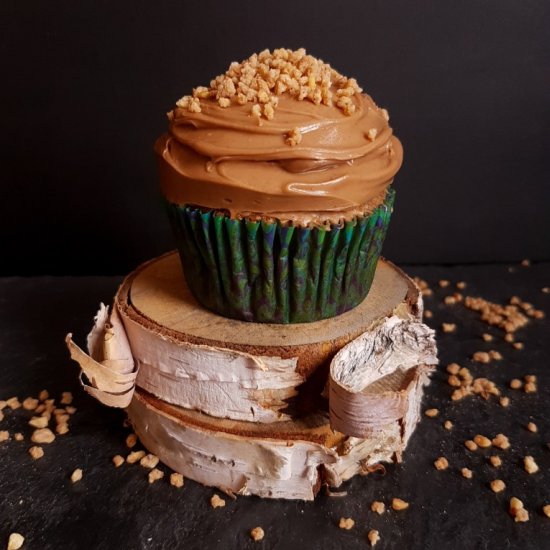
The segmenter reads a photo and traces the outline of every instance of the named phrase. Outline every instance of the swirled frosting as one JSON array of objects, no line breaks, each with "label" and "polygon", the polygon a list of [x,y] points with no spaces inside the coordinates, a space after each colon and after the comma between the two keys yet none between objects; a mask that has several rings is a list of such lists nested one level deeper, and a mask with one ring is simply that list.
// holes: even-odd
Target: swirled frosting
[{"label": "swirled frosting", "polygon": [[169,114],[170,128],[156,143],[155,148],[159,160],[161,187],[164,195],[171,202],[227,210],[233,216],[267,216],[302,224],[349,219],[370,210],[381,202],[402,162],[402,147],[388,123],[387,111],[380,109],[368,95],[355,92],[346,105],[353,107],[344,111],[336,105],[299,100],[287,92],[278,95],[274,115],[268,120],[262,120],[251,113],[250,105],[234,102],[222,107],[215,97],[200,98],[200,109],[177,107]]}]

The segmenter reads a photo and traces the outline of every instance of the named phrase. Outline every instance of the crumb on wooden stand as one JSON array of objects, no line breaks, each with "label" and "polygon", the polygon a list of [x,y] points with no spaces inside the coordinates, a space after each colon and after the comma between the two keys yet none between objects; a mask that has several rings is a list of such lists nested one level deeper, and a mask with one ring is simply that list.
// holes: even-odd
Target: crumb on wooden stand
[{"label": "crumb on wooden stand", "polygon": [[446,470],[449,466],[448,460],[444,457],[440,457],[434,461],[434,465],[437,470]]},{"label": "crumb on wooden stand", "polygon": [[526,429],[530,432],[532,433],[536,433],[538,432],[538,428],[536,424],[534,422],[530,422],[526,425]]},{"label": "crumb on wooden stand", "polygon": [[542,506],[542,510],[543,514],[550,518],[550,504],[549,504]]},{"label": "crumb on wooden stand", "polygon": [[263,539],[265,535],[263,528],[258,526],[250,530],[250,536],[255,542],[259,541]]},{"label": "crumb on wooden stand", "polygon": [[401,511],[406,509],[409,507],[409,503],[399,498],[394,498],[393,497],[391,506],[394,511]]},{"label": "crumb on wooden stand", "polygon": [[471,469],[465,467],[461,469],[461,474],[464,478],[468,479],[472,479],[473,475],[473,473]]},{"label": "crumb on wooden stand", "polygon": [[446,430],[451,430],[453,428],[453,424],[450,420],[446,420],[443,425]]},{"label": "crumb on wooden stand", "polygon": [[491,334],[487,333],[483,333],[482,335],[482,339],[486,342],[488,342],[493,341],[494,337]]},{"label": "crumb on wooden stand", "polygon": [[373,501],[371,504],[371,511],[381,515],[385,512],[385,506],[384,502],[378,501]]},{"label": "crumb on wooden stand", "polygon": [[126,446],[131,449],[132,448],[137,444],[137,435],[134,433],[132,433],[128,435],[125,442],[126,442]]},{"label": "crumb on wooden stand", "polygon": [[0,431],[0,443],[4,442],[9,440],[9,431],[5,430],[1,430],[3,431]]},{"label": "crumb on wooden stand", "polygon": [[464,443],[465,447],[472,452],[477,450],[478,449],[478,445],[472,440],[466,440]]},{"label": "crumb on wooden stand", "polygon": [[17,550],[21,549],[24,543],[25,539],[20,533],[15,533],[15,532],[10,534],[8,539],[7,550]]},{"label": "crumb on wooden stand", "polygon": [[179,488],[183,487],[184,483],[184,478],[182,474],[176,472],[172,472],[170,476],[170,484],[175,487]]},{"label": "crumb on wooden stand", "polygon": [[79,468],[76,468],[72,473],[70,477],[70,479],[72,483],[76,483],[80,481],[82,479],[83,475],[83,470]]},{"label": "crumb on wooden stand", "polygon": [[380,541],[380,538],[379,531],[375,529],[372,529],[368,532],[367,537],[372,548],[373,547]]},{"label": "crumb on wooden stand", "polygon": [[439,410],[436,408],[429,408],[431,409],[427,409],[424,414],[428,417],[433,418],[439,415]]},{"label": "crumb on wooden stand", "polygon": [[351,518],[347,518],[341,517],[339,521],[339,528],[342,529],[349,530],[353,528],[355,524],[355,521]]},{"label": "crumb on wooden stand", "polygon": [[520,389],[522,388],[523,384],[524,383],[520,380],[516,378],[510,381],[509,386],[510,388],[515,390]]}]

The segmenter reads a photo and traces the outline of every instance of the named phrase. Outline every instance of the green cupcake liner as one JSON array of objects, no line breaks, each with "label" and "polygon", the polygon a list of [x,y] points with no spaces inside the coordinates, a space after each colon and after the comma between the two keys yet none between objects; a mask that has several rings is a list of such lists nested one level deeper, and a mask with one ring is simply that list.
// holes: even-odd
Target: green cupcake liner
[{"label": "green cupcake liner", "polygon": [[338,315],[353,308],[365,298],[371,285],[389,223],[396,191],[392,189],[387,192],[384,202],[369,215],[327,228],[305,228],[286,225],[277,222],[253,221],[249,219],[235,219],[213,210],[205,210],[191,206],[166,203],[188,285],[199,302],[207,308],[223,316],[247,321],[273,323],[289,323],[310,322]]}]

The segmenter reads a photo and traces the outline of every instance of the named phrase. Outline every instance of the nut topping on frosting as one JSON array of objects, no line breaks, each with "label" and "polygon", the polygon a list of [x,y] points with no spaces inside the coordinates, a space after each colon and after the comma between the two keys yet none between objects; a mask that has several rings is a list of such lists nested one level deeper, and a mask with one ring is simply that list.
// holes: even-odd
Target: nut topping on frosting
[{"label": "nut topping on frosting", "polygon": [[212,80],[209,86],[196,87],[191,94],[180,99],[168,115],[169,129],[155,144],[159,162],[161,187],[165,198],[175,204],[190,204],[227,211],[232,218],[265,216],[301,226],[319,226],[363,216],[381,203],[402,163],[403,151],[389,124],[387,111],[378,107],[372,98],[361,90],[355,79],[341,75],[327,64],[299,50],[278,49],[253,55],[241,63],[232,63],[227,72]]},{"label": "nut topping on frosting", "polygon": [[[176,102],[177,106],[196,113],[201,112],[200,99],[215,99],[223,109],[234,103],[241,105],[252,103],[251,114],[261,125],[261,118],[272,120],[279,96],[286,92],[299,101],[307,100],[317,105],[321,104],[329,106],[334,104],[347,115],[352,115],[357,108],[351,97],[361,94],[362,90],[355,79],[343,76],[326,63],[310,55],[302,48],[295,51],[280,48],[272,52],[267,49],[258,54],[254,54],[240,63],[234,61],[225,73],[212,80],[209,88],[201,86],[194,89],[192,96],[186,95]],[[382,113],[385,119],[390,119],[387,111],[383,108]]]}]

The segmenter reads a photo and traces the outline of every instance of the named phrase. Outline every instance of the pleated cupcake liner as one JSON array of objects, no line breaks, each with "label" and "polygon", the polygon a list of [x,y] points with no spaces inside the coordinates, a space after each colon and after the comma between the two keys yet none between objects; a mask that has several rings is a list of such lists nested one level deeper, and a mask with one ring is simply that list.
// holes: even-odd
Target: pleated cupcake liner
[{"label": "pleated cupcake liner", "polygon": [[219,212],[190,206],[167,203],[168,214],[176,239],[186,280],[193,294],[203,306],[223,316],[247,321],[271,323],[291,323],[310,322],[335,316],[352,309],[365,298],[371,285],[391,216],[395,193],[393,189],[387,192],[384,202],[369,215],[329,227],[298,227],[278,222],[258,221],[247,219],[233,219]]}]

